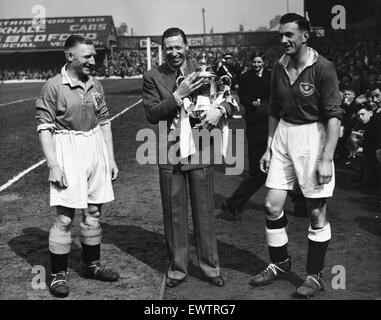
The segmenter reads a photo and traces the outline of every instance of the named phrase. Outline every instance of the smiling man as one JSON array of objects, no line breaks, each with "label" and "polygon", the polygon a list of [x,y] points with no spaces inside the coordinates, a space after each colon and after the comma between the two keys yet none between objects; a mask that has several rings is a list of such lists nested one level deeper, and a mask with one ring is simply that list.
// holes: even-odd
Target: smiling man
[{"label": "smiling man", "polygon": [[[188,240],[188,189],[190,197],[194,226],[196,249],[199,264],[208,282],[219,287],[224,286],[224,281],[221,275],[216,240],[214,214],[214,174],[213,165],[210,161],[206,163],[186,164],[159,163],[160,190],[164,217],[164,231],[170,263],[167,273],[166,286],[175,287],[184,280],[188,272],[189,245]],[[204,79],[198,77],[198,73],[194,72],[195,68],[186,58],[188,46],[186,36],[180,28],[170,28],[163,33],[162,42],[166,59],[166,63],[145,73],[143,84],[143,103],[149,123],[156,124],[161,121],[166,121],[167,132],[158,138],[166,141],[168,149],[159,148],[159,158],[167,158],[168,152],[176,142],[168,138],[175,130],[180,128],[180,113],[183,106],[183,99],[189,96],[203,84]],[[201,124],[204,128],[215,128],[223,117],[230,117],[232,113],[232,107],[228,102],[224,102],[216,108],[206,111]],[[185,76],[184,80],[177,86],[176,80],[180,76]]]},{"label": "smiling man", "polygon": [[283,210],[288,190],[292,190],[295,181],[297,181],[307,201],[310,220],[308,231],[307,277],[302,285],[297,288],[297,293],[304,297],[312,296],[326,287],[322,279],[325,256],[331,236],[330,224],[326,220],[326,198],[332,196],[335,182],[334,175],[333,156],[339,136],[340,122],[344,111],[340,107],[341,102],[337,76],[333,63],[327,60],[307,45],[310,29],[309,22],[303,17],[294,13],[282,15],[279,32],[281,43],[285,53],[275,65],[272,72],[267,149],[260,161],[261,170],[267,173],[266,186],[268,190],[265,200],[266,218],[266,237],[271,263],[251,280],[250,285],[265,285],[291,270],[291,263],[287,248],[288,239],[286,231],[287,219]]},{"label": "smiling man", "polygon": [[56,207],[57,214],[56,221],[50,231],[49,238],[49,248],[51,264],[52,279],[49,288],[53,295],[59,297],[66,297],[69,293],[69,288],[67,282],[67,272],[68,258],[71,247],[71,227],[76,209],[82,209],[83,215],[80,225],[80,238],[82,246],[82,262],[81,273],[83,277],[106,281],[116,281],[119,277],[118,273],[101,265],[100,260],[101,227],[99,223],[102,204],[114,200],[114,195],[111,181],[116,179],[118,170],[114,157],[111,127],[103,89],[99,81],[90,76],[95,63],[94,57],[96,53],[93,45],[90,40],[79,35],[72,35],[65,41],[65,50],[66,64],[61,68],[61,73],[48,80],[42,89],[36,104],[37,111],[36,118],[38,122],[37,129],[43,152],[46,158],[49,169],[50,195],[50,205]]}]

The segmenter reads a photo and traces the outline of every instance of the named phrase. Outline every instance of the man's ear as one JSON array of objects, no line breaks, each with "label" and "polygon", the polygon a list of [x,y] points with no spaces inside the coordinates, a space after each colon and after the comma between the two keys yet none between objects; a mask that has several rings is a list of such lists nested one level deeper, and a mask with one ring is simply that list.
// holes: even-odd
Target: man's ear
[{"label": "man's ear", "polygon": [[308,40],[310,36],[310,33],[308,31],[304,31],[303,33],[303,37],[304,39],[303,43],[306,43]]},{"label": "man's ear", "polygon": [[65,56],[67,61],[70,62],[73,60],[73,55],[71,51],[70,50],[66,50],[65,52]]}]

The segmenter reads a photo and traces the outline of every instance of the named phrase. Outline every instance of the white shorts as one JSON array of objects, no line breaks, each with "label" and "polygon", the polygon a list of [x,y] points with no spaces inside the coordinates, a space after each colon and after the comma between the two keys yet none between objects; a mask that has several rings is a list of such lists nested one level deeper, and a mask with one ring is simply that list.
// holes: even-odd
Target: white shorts
[{"label": "white shorts", "polygon": [[280,120],[273,139],[271,148],[272,154],[270,165],[266,182],[266,187],[273,189],[288,190],[292,190],[295,182],[298,182],[303,194],[307,198],[326,198],[332,196],[335,184],[334,166],[333,169],[333,175],[331,181],[327,184],[321,185],[317,183],[316,172],[318,162],[321,158],[322,152],[326,139],[325,126],[320,122],[299,125],[293,124]]},{"label": "white shorts", "polygon": [[87,208],[89,204],[101,204],[114,200],[114,195],[112,186],[107,147],[100,129],[101,128],[97,127],[92,130],[87,132],[62,130],[58,131],[54,134],[54,142],[58,165],[64,173],[69,187],[62,189],[50,183],[50,206],[62,206],[79,209]]}]

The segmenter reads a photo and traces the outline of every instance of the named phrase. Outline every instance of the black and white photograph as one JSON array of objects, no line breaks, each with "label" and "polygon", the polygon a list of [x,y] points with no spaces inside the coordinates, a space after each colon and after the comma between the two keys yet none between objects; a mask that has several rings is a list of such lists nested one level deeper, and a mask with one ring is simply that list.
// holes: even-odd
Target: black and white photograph
[{"label": "black and white photograph", "polygon": [[240,316],[244,302],[255,300],[381,300],[381,1],[377,0],[80,0],[0,0],[0,300],[120,300],[138,303],[140,317],[187,318],[202,316]]}]

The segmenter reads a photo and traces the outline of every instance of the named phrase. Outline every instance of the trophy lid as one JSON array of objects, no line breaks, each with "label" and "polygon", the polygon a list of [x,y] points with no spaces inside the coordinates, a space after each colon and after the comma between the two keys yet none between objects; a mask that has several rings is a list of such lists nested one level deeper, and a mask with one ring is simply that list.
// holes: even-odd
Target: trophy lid
[{"label": "trophy lid", "polygon": [[205,52],[200,55],[198,70],[199,70],[199,74],[198,76],[202,78],[212,78],[217,76],[211,71],[207,70],[209,68],[210,70],[210,66],[207,65],[207,60]]}]

